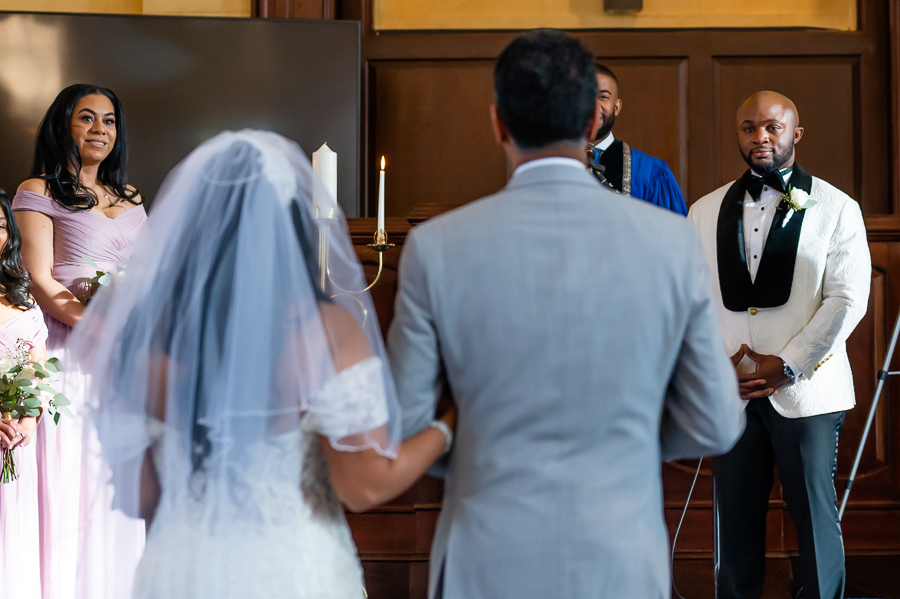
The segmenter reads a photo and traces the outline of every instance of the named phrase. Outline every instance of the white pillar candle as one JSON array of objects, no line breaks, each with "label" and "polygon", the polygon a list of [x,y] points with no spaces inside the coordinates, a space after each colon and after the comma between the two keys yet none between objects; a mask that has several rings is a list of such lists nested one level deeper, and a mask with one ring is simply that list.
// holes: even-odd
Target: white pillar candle
[{"label": "white pillar candle", "polygon": [[377,226],[376,231],[385,230],[384,203],[385,189],[385,158],[383,155],[381,162],[379,185],[377,221]]},{"label": "white pillar candle", "polygon": [[313,197],[319,218],[335,218],[334,208],[337,200],[337,154],[327,146],[326,142],[312,154],[312,164],[314,170],[321,180],[328,197]]}]

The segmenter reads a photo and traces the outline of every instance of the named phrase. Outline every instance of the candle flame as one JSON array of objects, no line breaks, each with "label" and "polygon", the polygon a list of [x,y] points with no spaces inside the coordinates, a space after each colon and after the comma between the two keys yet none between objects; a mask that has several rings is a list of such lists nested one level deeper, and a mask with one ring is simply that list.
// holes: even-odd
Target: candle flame
[{"label": "candle flame", "polygon": [[385,169],[385,158],[386,157],[382,156],[381,163],[381,170],[384,171]]}]

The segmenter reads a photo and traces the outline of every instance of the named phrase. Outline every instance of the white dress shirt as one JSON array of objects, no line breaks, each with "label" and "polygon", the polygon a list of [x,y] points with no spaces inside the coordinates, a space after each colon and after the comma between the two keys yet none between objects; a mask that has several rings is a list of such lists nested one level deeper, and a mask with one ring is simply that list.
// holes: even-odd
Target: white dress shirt
[{"label": "white dress shirt", "polygon": [[604,151],[608,149],[612,144],[615,140],[614,136],[611,131],[604,139],[599,142],[595,144],[595,148],[600,149],[598,150]]},{"label": "white dress shirt", "polygon": [[[747,263],[751,278],[754,282],[776,209],[780,202],[782,192],[765,184],[760,194],[759,200],[755,201],[749,192],[745,192],[743,208],[744,242]],[[783,177],[786,185],[789,181],[792,173],[788,172]]]},{"label": "white dress shirt", "polygon": [[529,161],[519,165],[513,172],[512,177],[515,177],[533,168],[553,165],[570,166],[585,171],[586,167],[585,163],[576,159],[565,157],[553,156],[551,157],[541,158]]},{"label": "white dress shirt", "polygon": [[[743,208],[744,244],[746,255],[746,261],[752,281],[755,279],[775,213],[781,199],[782,192],[767,185],[764,185],[760,194],[759,200],[755,201],[749,192],[745,192]],[[789,358],[784,355],[778,355],[791,369],[795,373],[794,382],[799,381],[802,375],[800,368]],[[787,186],[793,171],[783,174],[783,178]]]}]

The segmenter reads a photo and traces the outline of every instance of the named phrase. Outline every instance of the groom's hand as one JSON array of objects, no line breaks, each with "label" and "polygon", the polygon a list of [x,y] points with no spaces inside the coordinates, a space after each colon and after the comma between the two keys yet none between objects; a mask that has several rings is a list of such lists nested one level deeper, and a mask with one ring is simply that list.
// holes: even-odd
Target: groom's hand
[{"label": "groom's hand", "polygon": [[739,363],[745,354],[744,349],[747,345],[742,345],[736,353],[730,358],[734,367],[737,368],[738,363]]},{"label": "groom's hand", "polygon": [[784,374],[784,364],[781,358],[775,355],[759,354],[750,349],[745,343],[740,349],[744,354],[757,364],[757,370],[752,373],[738,375],[740,386],[741,395],[743,399],[750,399],[772,395],[777,389],[788,383],[790,379]]},{"label": "groom's hand", "polygon": [[756,372],[742,375],[736,368],[746,354],[748,347],[746,344],[742,344],[738,351],[730,358],[738,376],[739,382],[739,389],[741,397],[746,400],[769,395],[772,391],[767,388],[765,379],[759,378]]},{"label": "groom's hand", "polygon": [[440,397],[436,407],[436,417],[446,423],[455,434],[458,410],[448,387],[446,387]]}]

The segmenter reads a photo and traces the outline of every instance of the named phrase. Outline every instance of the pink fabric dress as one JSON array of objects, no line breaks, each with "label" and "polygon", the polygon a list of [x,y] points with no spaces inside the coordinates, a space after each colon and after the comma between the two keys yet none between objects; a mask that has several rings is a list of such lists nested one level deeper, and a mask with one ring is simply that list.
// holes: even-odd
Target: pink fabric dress
[{"label": "pink fabric dress", "polygon": [[[86,396],[86,379],[76,357],[67,353],[67,341],[72,328],[45,314],[48,331],[47,356],[60,358],[64,369],[54,386],[71,400],[77,421],[61,421],[59,427],[41,426],[36,436],[41,536],[41,582],[43,599],[86,599],[92,597],[91,584],[107,575],[102,555],[116,554],[120,564],[131,558],[137,564],[144,546],[143,521],[94,517],[98,511],[111,510],[112,488],[104,485],[107,474],[100,471],[99,445],[94,438],[83,438],[79,417],[84,411]],[[148,220],[143,206],[131,208],[112,219],[93,212],[68,210],[51,198],[28,191],[18,191],[13,200],[13,211],[37,211],[52,219],[54,246],[53,277],[80,298],[89,294],[88,280],[96,275],[96,270],[84,261],[85,257],[92,259],[102,271],[114,272],[125,266],[131,245]],[[97,538],[117,539],[114,547],[85,546],[90,523],[113,522],[114,530],[107,530]],[[124,598],[130,596],[130,588],[122,588],[120,595]]]},{"label": "pink fabric dress", "polygon": [[[39,527],[38,472],[36,450],[37,443],[35,439],[28,446],[15,448],[20,478],[13,482],[0,485],[0,599],[41,599],[41,563]],[[21,338],[35,348],[47,340],[47,331],[42,312],[36,307],[16,315],[0,324],[0,356],[4,356]],[[39,427],[46,425],[42,420]]]}]

